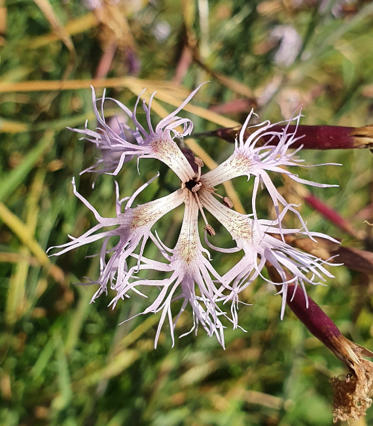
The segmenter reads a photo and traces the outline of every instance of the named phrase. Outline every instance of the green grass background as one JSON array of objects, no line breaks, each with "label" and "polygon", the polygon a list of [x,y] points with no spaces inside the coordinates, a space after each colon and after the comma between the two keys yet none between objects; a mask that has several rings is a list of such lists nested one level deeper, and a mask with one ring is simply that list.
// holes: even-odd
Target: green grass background
[{"label": "green grass background", "polygon": [[[106,308],[110,298],[103,296],[94,304],[88,304],[94,288],[74,285],[86,277],[97,277],[98,259],[85,256],[94,254],[97,247],[85,247],[60,257],[47,259],[44,254],[48,246],[65,243],[68,234],[79,235],[95,223],[91,213],[72,195],[71,178],[76,175],[80,191],[106,217],[114,214],[113,180],[106,176],[97,178],[95,190],[91,190],[93,175],[77,176],[96,159],[94,149],[65,126],[83,127],[86,117],[94,128],[90,91],[86,88],[70,90],[4,90],[2,84],[39,80],[85,80],[93,78],[110,36],[103,42],[104,29],[80,1],[49,1],[54,14],[69,34],[69,23],[82,19],[70,40],[73,46],[53,35],[48,15],[30,0],[1,2],[0,113],[0,313],[0,425],[144,425],[165,426],[188,425],[327,425],[332,423],[330,377],[346,373],[340,362],[287,310],[284,321],[279,318],[281,299],[265,284],[257,281],[242,297],[253,306],[241,306],[240,323],[248,332],[226,329],[226,351],[202,331],[176,341],[174,349],[166,326],[162,332],[158,349],[152,350],[158,316],[149,315],[118,326],[121,321],[144,308],[143,300],[132,298],[113,310]],[[137,79],[172,81],[187,38],[195,44],[204,67],[192,60],[180,82],[188,91],[203,81],[210,80],[192,103],[206,108],[243,97],[260,104],[255,108],[261,118],[276,121],[289,117],[299,103],[303,105],[304,124],[362,126],[373,122],[373,6],[370,1],[342,2],[324,1],[322,9],[317,1],[169,0],[149,2],[126,1],[122,11],[129,29],[113,59],[107,77],[125,77],[128,73],[125,50],[132,35],[134,53],[142,64]],[[311,191],[346,218],[358,231],[371,232],[356,213],[372,202],[372,156],[369,151],[301,152],[307,162],[341,162],[343,166],[299,170],[301,176],[321,182],[340,183],[340,188]],[[373,350],[373,284],[366,278],[340,266],[326,287],[309,288],[309,292],[349,338]],[[270,32],[278,25],[291,25],[301,37],[301,51],[293,64],[284,67],[274,60],[279,45],[271,41]],[[155,161],[141,161],[141,176],[132,162],[118,178],[122,196],[129,195],[160,167]],[[364,243],[343,233],[304,204],[300,208],[311,230],[326,232],[350,246],[364,248]],[[163,181],[154,184],[138,198],[140,202],[165,194],[178,184],[173,176],[162,169]],[[198,142],[217,162],[227,157],[233,147],[217,139],[199,137]],[[175,242],[182,211],[177,209],[157,226],[170,245]],[[111,94],[132,108],[137,97],[126,87],[107,90]],[[247,181],[238,179],[234,184],[245,208],[249,209],[250,198]],[[217,128],[216,124],[187,113],[195,122],[196,132]],[[177,328],[178,335],[192,324],[189,309]],[[154,34],[163,26],[170,29],[165,40],[158,40]],[[259,201],[261,216],[269,214],[265,194]],[[226,115],[243,123],[246,111]],[[364,424],[373,424],[373,410],[369,411]],[[228,260],[215,256],[216,263],[227,265]],[[216,241],[228,242],[223,231]]]}]

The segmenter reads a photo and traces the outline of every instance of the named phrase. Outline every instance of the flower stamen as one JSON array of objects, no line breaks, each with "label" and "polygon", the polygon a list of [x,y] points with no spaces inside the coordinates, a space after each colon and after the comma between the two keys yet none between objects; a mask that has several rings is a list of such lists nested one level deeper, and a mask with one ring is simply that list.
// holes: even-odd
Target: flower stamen
[{"label": "flower stamen", "polygon": [[205,224],[205,229],[209,234],[210,236],[214,236],[216,233],[213,227],[208,223],[205,213],[204,213],[202,205],[200,201],[197,193],[193,193],[194,196],[198,206],[200,212],[202,217]]},{"label": "flower stamen", "polygon": [[195,157],[194,159],[194,163],[196,164],[198,168],[197,173],[197,181],[199,181],[201,177],[201,170],[204,165],[204,163],[199,157]]},{"label": "flower stamen", "polygon": [[211,193],[224,201],[222,202],[229,208],[233,208],[233,203],[229,197],[225,196],[223,196],[214,191]]}]

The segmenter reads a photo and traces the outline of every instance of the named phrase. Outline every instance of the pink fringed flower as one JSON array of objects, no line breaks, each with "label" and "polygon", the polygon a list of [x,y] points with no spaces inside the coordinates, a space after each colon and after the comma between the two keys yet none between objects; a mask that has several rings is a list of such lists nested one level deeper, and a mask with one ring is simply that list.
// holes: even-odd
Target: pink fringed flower
[{"label": "pink fringed flower", "polygon": [[[107,292],[108,285],[115,293],[110,305],[114,307],[119,301],[137,295],[151,301],[144,311],[137,314],[160,313],[160,320],[155,339],[155,347],[167,317],[173,342],[175,325],[181,313],[190,305],[194,319],[191,331],[197,331],[200,324],[209,335],[215,335],[220,344],[224,346],[224,323],[231,323],[234,328],[238,327],[239,294],[259,276],[279,287],[283,298],[281,317],[284,313],[288,284],[301,287],[306,296],[305,284],[319,284],[332,276],[325,268],[327,262],[293,247],[285,242],[285,235],[297,233],[310,237],[326,235],[309,232],[298,210],[279,193],[269,176],[270,172],[286,175],[295,181],[321,187],[332,186],[306,181],[284,167],[300,165],[301,161],[295,158],[296,151],[288,151],[296,140],[295,133],[288,132],[289,120],[280,131],[268,122],[256,126],[248,138],[243,138],[252,113],[248,116],[238,138],[233,154],[219,166],[205,174],[200,173],[204,164],[197,158],[192,166],[178,146],[176,139],[190,134],[193,128],[192,121],[177,115],[198,90],[198,86],[175,111],[162,120],[153,128],[150,117],[151,97],[148,105],[142,103],[146,114],[147,130],[136,119],[137,102],[133,112],[116,100],[112,99],[127,116],[134,128],[126,125],[119,131],[106,124],[104,117],[104,96],[101,101],[101,112],[97,110],[94,90],[93,101],[98,123],[97,130],[77,130],[102,151],[104,155],[97,165],[104,165],[103,171],[118,174],[125,161],[133,157],[158,159],[171,168],[180,180],[180,188],[171,194],[132,208],[135,198],[154,178],[140,188],[130,197],[119,201],[118,186],[116,218],[103,218],[86,199],[77,192],[74,184],[74,193],[94,214],[98,224],[84,234],[57,248],[59,255],[83,245],[101,240],[100,261],[100,277],[94,282],[100,286],[93,298]],[[253,214],[244,215],[233,210],[229,199],[218,194],[214,187],[238,176],[254,176],[254,187],[252,195]],[[183,223],[174,249],[168,248],[152,230],[160,218],[180,205],[184,205]],[[217,271],[209,252],[201,243],[198,225],[199,216],[204,220],[206,243],[210,250],[227,254],[238,252],[243,255],[231,269],[222,275]],[[275,220],[258,219],[255,206],[260,183],[265,185],[278,215]],[[216,247],[206,236],[214,237],[215,231],[208,222],[205,209],[229,232],[236,245],[230,248]],[[301,229],[286,229],[281,222],[289,211],[296,214],[301,224]],[[263,277],[262,271],[267,261],[275,268],[282,282],[273,282]],[[146,244],[154,244],[158,253],[151,259],[144,254]],[[256,146],[262,136],[268,142],[263,146]],[[163,278],[153,278],[152,271],[157,271]],[[179,301],[179,312],[174,313],[175,301]],[[119,241],[111,248],[110,241],[119,237]],[[223,309],[230,305],[230,315]]]}]

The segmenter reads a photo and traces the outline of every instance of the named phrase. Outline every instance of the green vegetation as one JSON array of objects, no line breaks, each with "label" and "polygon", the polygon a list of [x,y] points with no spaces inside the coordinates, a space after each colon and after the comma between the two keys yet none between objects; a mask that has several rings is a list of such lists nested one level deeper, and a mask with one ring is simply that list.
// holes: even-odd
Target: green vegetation
[{"label": "green vegetation", "polygon": [[[67,234],[80,235],[95,223],[91,213],[72,195],[71,178],[76,176],[79,190],[106,218],[114,214],[114,189],[111,177],[78,173],[95,162],[95,149],[65,127],[83,127],[86,119],[95,128],[89,83],[96,76],[106,79],[94,85],[132,108],[141,89],[158,90],[152,116],[169,111],[198,83],[209,80],[191,104],[202,108],[185,113],[194,120],[196,133],[242,122],[252,106],[262,119],[277,121],[290,117],[302,105],[303,124],[363,126],[373,122],[373,5],[368,1],[343,2],[335,1],[302,1],[260,0],[128,1],[92,13],[80,1],[14,0],[0,3],[0,134],[0,324],[0,425],[150,425],[158,426],[331,425],[332,392],[328,379],[346,373],[344,366],[287,309],[284,320],[280,320],[281,299],[273,288],[259,281],[245,291],[242,299],[253,306],[242,305],[239,313],[242,330],[226,330],[226,351],[203,331],[177,340],[173,349],[167,327],[163,329],[157,351],[152,348],[158,317],[152,314],[117,325],[142,309],[141,298],[124,301],[114,310],[107,308],[110,298],[104,295],[94,304],[88,304],[95,288],[76,285],[86,277],[97,278],[98,262],[93,245],[55,258],[45,256],[47,247],[67,242]],[[343,167],[329,166],[298,170],[302,177],[320,182],[339,183],[340,188],[316,189],[311,192],[347,219],[360,237],[349,236],[305,205],[289,184],[278,182],[282,190],[297,201],[310,229],[338,237],[345,245],[369,250],[366,236],[372,238],[372,228],[364,220],[372,221],[373,156],[369,150],[300,152],[300,156],[310,163],[339,162]],[[347,337],[373,350],[373,278],[342,267],[334,267],[335,278],[325,287],[308,288],[309,295],[320,304]],[[153,160],[140,162],[141,175],[132,162],[118,178],[123,198],[153,176],[159,165]],[[279,56],[279,42],[273,30],[287,25],[298,33],[300,43],[292,57]],[[217,163],[228,156],[233,146],[219,139],[198,137],[196,141]],[[161,177],[139,197],[139,202],[164,194],[178,183],[161,168]],[[167,216],[157,229],[171,247],[175,240],[182,212],[178,210]],[[244,180],[236,179],[235,190],[248,212],[251,204]],[[180,334],[192,324],[191,312],[185,311],[176,330]],[[272,215],[265,194],[258,205],[262,216]],[[229,242],[226,233],[217,234],[222,244]],[[372,425],[373,409],[369,410],[365,422]],[[221,109],[234,100],[235,111]],[[108,118],[117,111],[111,104],[107,111]],[[223,269],[228,267],[223,256],[218,259]]]}]

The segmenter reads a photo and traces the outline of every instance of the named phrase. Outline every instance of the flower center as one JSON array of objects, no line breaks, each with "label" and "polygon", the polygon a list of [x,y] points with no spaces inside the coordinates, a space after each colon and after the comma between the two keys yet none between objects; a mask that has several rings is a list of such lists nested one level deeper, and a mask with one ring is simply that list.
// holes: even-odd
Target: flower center
[{"label": "flower center", "polygon": [[205,229],[211,236],[215,235],[215,231],[211,225],[209,225],[199,198],[198,192],[202,187],[202,182],[200,181],[201,175],[201,169],[204,164],[202,160],[197,157],[195,157],[194,161],[198,168],[195,176],[187,182],[183,182],[181,187],[188,189],[192,193],[195,200],[197,204],[202,217],[205,223]]},{"label": "flower center", "polygon": [[200,158],[196,157],[195,156],[194,161],[198,168],[196,173],[194,177],[186,182],[183,182],[181,188],[186,188],[194,194],[195,194],[200,190],[202,186],[202,182],[200,181],[201,177],[201,170],[204,164],[203,162]]},{"label": "flower center", "polygon": [[216,193],[214,188],[205,186],[203,184],[201,181],[201,170],[204,164],[200,158],[196,157],[195,156],[194,161],[198,168],[196,173],[194,177],[186,182],[182,182],[181,188],[189,190],[192,194],[197,204],[203,220],[205,224],[205,229],[209,235],[214,236],[215,232],[214,228],[208,223],[206,216],[204,212],[202,202],[201,204],[200,196],[199,192],[203,186],[209,192],[218,197],[222,199],[225,205],[230,208],[233,206],[231,201],[228,197],[224,197],[217,193]]},{"label": "flower center", "polygon": [[197,177],[194,177],[194,178],[188,181],[184,184],[187,189],[194,193],[197,193],[202,186],[202,184],[198,179],[197,181]]}]

